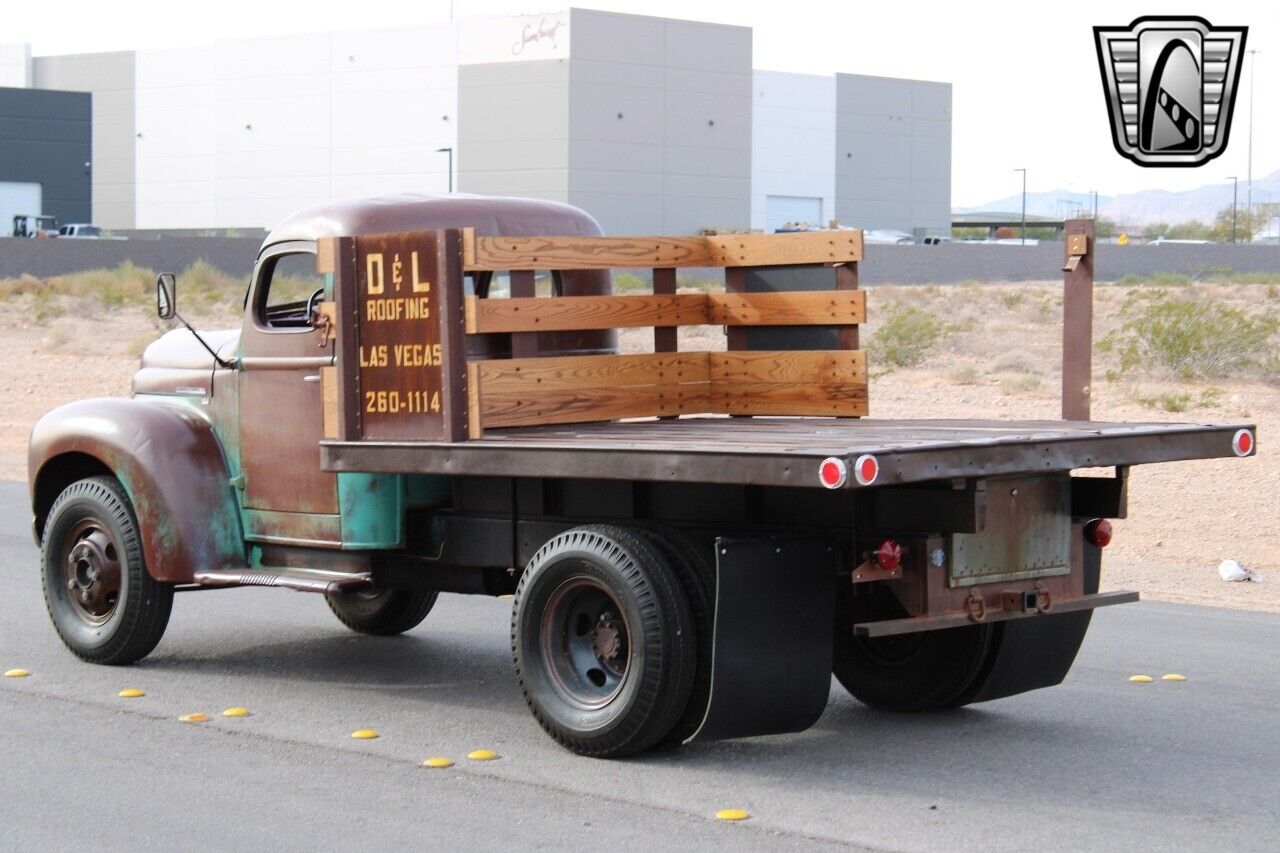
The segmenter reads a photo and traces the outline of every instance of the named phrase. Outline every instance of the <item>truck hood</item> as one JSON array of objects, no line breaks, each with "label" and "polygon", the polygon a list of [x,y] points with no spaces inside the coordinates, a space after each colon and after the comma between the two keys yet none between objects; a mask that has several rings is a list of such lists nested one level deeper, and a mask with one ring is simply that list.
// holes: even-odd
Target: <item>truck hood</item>
[{"label": "truck hood", "polygon": [[[185,370],[214,370],[215,360],[189,330],[181,328],[169,331],[146,348],[142,355],[140,367],[144,369],[151,368],[161,368]],[[201,336],[225,361],[235,358],[240,336],[240,329],[201,331]]]}]

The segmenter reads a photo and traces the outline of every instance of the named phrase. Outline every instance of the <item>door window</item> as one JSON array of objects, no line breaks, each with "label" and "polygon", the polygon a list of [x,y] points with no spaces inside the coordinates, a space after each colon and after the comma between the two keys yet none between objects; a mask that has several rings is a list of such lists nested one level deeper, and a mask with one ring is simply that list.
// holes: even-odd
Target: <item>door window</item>
[{"label": "door window", "polygon": [[308,306],[313,297],[316,303],[325,295],[326,277],[316,272],[316,258],[314,254],[301,252],[275,256],[264,262],[256,299],[255,311],[259,324],[270,329],[286,329],[311,328],[312,320],[308,313]]}]

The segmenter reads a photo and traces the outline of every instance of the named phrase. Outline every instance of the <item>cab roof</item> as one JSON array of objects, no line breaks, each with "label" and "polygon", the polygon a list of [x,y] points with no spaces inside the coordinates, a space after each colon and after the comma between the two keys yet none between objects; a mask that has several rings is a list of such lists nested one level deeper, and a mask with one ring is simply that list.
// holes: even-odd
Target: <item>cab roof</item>
[{"label": "cab roof", "polygon": [[262,247],[287,241],[408,231],[471,227],[482,236],[593,236],[602,234],[599,224],[585,211],[564,203],[536,199],[457,194],[410,194],[406,193],[372,198],[332,201],[306,208],[289,216],[269,233]]}]

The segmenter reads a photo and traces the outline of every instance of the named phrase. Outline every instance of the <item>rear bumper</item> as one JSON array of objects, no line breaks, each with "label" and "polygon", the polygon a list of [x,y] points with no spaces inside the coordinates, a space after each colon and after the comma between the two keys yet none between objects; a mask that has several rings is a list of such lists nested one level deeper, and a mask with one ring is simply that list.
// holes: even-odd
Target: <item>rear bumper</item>
[{"label": "rear bumper", "polygon": [[1014,608],[982,611],[980,618],[977,613],[952,613],[930,616],[921,616],[854,624],[853,630],[856,635],[867,637],[883,637],[932,630],[938,630],[976,624],[1035,618],[1051,615],[1084,611],[1106,606],[1137,602],[1140,594],[1131,590],[1086,595],[1060,602],[1051,602],[1043,609],[1025,610]]}]

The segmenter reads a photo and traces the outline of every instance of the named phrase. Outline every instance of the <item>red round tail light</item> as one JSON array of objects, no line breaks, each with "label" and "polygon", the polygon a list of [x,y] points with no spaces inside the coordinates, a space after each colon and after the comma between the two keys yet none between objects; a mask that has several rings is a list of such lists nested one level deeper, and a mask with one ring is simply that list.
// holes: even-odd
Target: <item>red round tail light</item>
[{"label": "red round tail light", "polygon": [[1248,456],[1253,452],[1255,443],[1253,433],[1247,429],[1240,429],[1234,434],[1232,443],[1233,451],[1237,456],[1244,457]]},{"label": "red round tail light", "polygon": [[1097,547],[1104,548],[1111,542],[1113,535],[1113,527],[1108,519],[1094,519],[1085,525],[1084,532],[1086,540]]},{"label": "red round tail light", "polygon": [[887,571],[894,571],[902,565],[903,550],[901,545],[894,540],[886,539],[879,544],[871,556],[878,567]]}]

